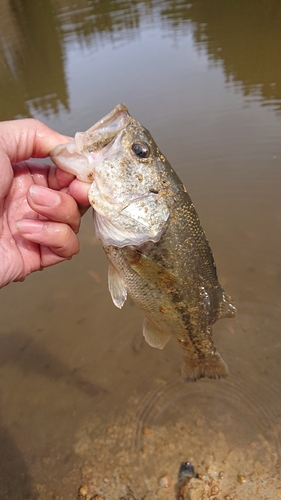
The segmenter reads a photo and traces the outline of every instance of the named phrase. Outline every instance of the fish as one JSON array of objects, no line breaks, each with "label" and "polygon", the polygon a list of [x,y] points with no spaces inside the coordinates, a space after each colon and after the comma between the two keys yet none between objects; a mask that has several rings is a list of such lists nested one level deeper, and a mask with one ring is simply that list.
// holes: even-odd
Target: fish
[{"label": "fish", "polygon": [[95,234],[101,241],[109,262],[108,283],[113,303],[121,309],[128,294],[144,314],[143,335],[150,346],[163,349],[171,337],[176,339],[183,351],[181,374],[184,381],[195,381],[201,378],[222,379],[228,375],[228,368],[214,345],[212,326],[218,319],[235,317],[236,309],[231,298],[224,290],[219,283],[213,254],[193,203],[185,187],[147,129],[131,116],[126,104],[119,104],[108,114],[85,132],[77,132],[71,142],[55,147],[50,153],[50,157],[57,167],[75,175],[78,179],[89,183],[89,201],[94,210]]}]

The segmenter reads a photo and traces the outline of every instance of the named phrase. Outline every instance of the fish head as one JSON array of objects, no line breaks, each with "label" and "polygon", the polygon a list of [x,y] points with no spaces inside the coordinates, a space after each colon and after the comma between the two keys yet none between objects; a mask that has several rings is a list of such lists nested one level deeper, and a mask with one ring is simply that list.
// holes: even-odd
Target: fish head
[{"label": "fish head", "polygon": [[149,132],[131,116],[125,104],[119,104],[105,117],[85,132],[78,132],[72,141],[66,144],[57,146],[49,155],[57,166],[75,175],[81,180],[90,183],[88,195],[90,203],[95,211],[95,224],[96,234],[105,245],[111,245],[122,247],[129,245],[134,245],[138,246],[149,241],[156,242],[160,239],[168,220],[170,213],[168,198],[162,176],[165,169],[165,160]]}]

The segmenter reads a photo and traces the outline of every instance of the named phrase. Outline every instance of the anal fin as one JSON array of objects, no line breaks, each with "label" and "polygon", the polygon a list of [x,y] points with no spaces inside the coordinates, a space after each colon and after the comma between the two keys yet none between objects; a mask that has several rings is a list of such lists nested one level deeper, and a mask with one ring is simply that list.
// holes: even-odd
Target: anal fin
[{"label": "anal fin", "polygon": [[114,266],[110,263],[109,262],[108,275],[108,283],[109,289],[113,302],[115,306],[121,309],[127,297],[127,291],[122,279],[121,278],[118,273]]},{"label": "anal fin", "polygon": [[159,330],[146,318],[144,319],[143,330],[143,334],[147,343],[151,346],[159,349],[163,349],[169,340],[171,336],[171,335],[166,333]]}]

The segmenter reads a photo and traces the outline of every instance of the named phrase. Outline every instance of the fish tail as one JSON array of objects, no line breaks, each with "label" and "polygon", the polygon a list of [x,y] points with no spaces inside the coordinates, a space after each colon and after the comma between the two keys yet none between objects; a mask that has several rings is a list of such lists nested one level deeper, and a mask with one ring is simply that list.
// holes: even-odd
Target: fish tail
[{"label": "fish tail", "polygon": [[208,378],[215,379],[226,378],[228,375],[228,369],[226,364],[223,360],[218,352],[214,351],[203,357],[199,357],[194,355],[192,356],[184,354],[183,358],[183,362],[181,371],[182,379],[185,381],[195,381],[201,378]]}]

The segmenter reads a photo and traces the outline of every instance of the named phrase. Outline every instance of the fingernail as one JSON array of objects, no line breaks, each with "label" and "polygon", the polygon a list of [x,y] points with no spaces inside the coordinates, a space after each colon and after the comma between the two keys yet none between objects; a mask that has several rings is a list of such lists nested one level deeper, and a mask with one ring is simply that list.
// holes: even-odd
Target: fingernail
[{"label": "fingernail", "polygon": [[54,207],[59,204],[61,200],[60,198],[60,194],[55,191],[45,187],[34,184],[29,188],[29,192],[32,199],[34,203],[35,203],[42,206]]},{"label": "fingernail", "polygon": [[16,221],[15,224],[18,230],[22,233],[34,234],[38,233],[42,230],[43,226],[43,221],[41,220],[35,219],[37,220],[31,219],[23,219]]}]

